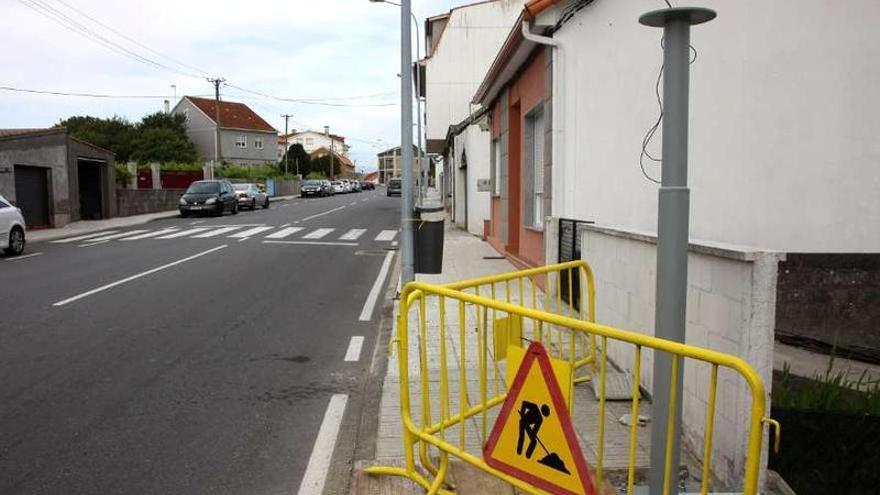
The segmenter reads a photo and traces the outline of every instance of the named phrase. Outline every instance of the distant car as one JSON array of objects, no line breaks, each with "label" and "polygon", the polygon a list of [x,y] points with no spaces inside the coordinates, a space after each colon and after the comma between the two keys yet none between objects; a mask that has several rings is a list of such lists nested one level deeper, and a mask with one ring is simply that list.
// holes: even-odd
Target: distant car
[{"label": "distant car", "polygon": [[331,183],[334,190],[334,193],[337,193],[342,194],[346,192],[345,187],[342,181],[334,181]]},{"label": "distant car", "polygon": [[239,208],[246,207],[252,210],[254,210],[258,205],[265,209],[269,208],[269,203],[270,203],[268,195],[259,188],[256,184],[250,183],[238,183],[233,185],[238,202]]},{"label": "distant car", "polygon": [[9,255],[18,255],[22,253],[26,242],[25,237],[26,225],[20,209],[14,206],[7,199],[0,195],[0,248]]},{"label": "distant car", "polygon": [[367,181],[363,181],[361,182],[362,190],[373,190],[375,189],[375,185],[373,182]]},{"label": "distant car", "polygon": [[402,181],[398,178],[394,178],[396,179],[391,179],[388,183],[387,189],[386,193],[389,197],[393,195],[401,196],[402,190]]},{"label": "distant car", "polygon": [[197,213],[208,213],[218,216],[222,216],[224,212],[229,211],[233,214],[238,214],[238,203],[234,188],[228,180],[203,180],[193,182],[179,200],[179,210],[182,218]]},{"label": "distant car", "polygon": [[360,192],[362,191],[362,187],[360,181],[356,180],[355,180],[350,181],[350,182],[352,186],[352,191],[355,192]]},{"label": "distant car", "polygon": [[342,179],[341,183],[342,181],[346,193],[350,193],[354,191],[353,190],[351,182],[347,179]]},{"label": "distant car", "polygon": [[323,190],[325,194],[325,196],[333,196],[336,194],[334,189],[330,181],[328,180],[321,180],[320,182]]},{"label": "distant car", "polygon": [[326,191],[322,185],[322,181],[314,180],[305,180],[301,185],[300,193],[301,197],[322,197],[326,195]]}]

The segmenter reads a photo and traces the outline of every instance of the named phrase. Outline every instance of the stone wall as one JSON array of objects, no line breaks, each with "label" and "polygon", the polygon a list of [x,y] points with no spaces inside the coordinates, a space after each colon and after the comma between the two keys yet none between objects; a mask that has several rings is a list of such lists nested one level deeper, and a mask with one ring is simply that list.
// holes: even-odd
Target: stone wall
[{"label": "stone wall", "polygon": [[776,336],[779,340],[830,352],[833,347],[836,355],[880,362],[880,334],[877,330],[880,319],[880,253],[843,254],[839,253],[789,253],[785,262],[780,264],[776,316]]},{"label": "stone wall", "polygon": [[[691,244],[688,265],[686,343],[740,357],[755,369],[764,382],[768,404],[771,381],[777,266],[783,254],[732,246]],[[588,225],[582,228],[582,257],[594,270],[596,285],[596,316],[599,323],[652,335],[654,326],[656,272],[656,238],[652,235]],[[751,403],[751,392],[741,376],[722,367],[719,372],[712,456],[712,471],[723,484],[733,487],[741,486],[744,468]],[[710,372],[710,365],[688,359],[684,366],[683,440],[686,446],[701,459],[702,455]],[[634,362],[633,345],[609,341],[608,356],[621,370],[632,371]],[[653,385],[653,352],[646,349],[642,354],[640,384],[650,393]]]},{"label": "stone wall", "polygon": [[175,210],[178,206],[178,202],[185,189],[144,189],[140,190],[122,189],[116,189],[116,198],[118,217]]}]

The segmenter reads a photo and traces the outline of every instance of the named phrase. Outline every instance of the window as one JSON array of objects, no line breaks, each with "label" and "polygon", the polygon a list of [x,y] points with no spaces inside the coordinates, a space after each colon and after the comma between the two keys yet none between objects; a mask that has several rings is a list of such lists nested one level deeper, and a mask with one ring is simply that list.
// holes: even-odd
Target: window
[{"label": "window", "polygon": [[238,137],[237,135],[235,146],[238,148],[247,148],[247,136],[245,135],[239,135]]},{"label": "window", "polygon": [[502,171],[501,166],[501,140],[496,138],[493,142],[493,195],[497,196],[501,196],[501,175]]},{"label": "window", "polygon": [[263,149],[263,138],[259,137],[255,137],[257,138],[254,138],[254,148],[257,149]]},{"label": "window", "polygon": [[525,222],[528,227],[543,228],[544,170],[544,118],[543,109],[539,106],[526,117],[525,130],[525,171],[526,187]]},{"label": "window", "polygon": [[9,208],[10,206],[10,205],[1,200],[0,201],[0,209]]},{"label": "window", "polygon": [[308,146],[312,146],[314,143],[314,139],[310,137],[306,138],[305,139],[305,144]]}]

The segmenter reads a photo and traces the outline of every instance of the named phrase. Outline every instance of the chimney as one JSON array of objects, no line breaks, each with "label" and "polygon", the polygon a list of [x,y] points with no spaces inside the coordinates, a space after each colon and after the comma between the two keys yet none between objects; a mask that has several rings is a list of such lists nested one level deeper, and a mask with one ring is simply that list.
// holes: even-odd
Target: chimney
[{"label": "chimney", "polygon": [[170,113],[170,105],[169,100],[165,99],[164,102],[164,111],[166,114]]}]

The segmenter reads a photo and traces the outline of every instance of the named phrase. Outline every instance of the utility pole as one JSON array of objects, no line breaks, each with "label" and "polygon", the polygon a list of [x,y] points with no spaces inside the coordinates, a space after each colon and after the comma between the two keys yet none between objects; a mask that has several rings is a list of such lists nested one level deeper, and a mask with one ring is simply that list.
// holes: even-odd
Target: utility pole
[{"label": "utility pole", "polygon": [[215,148],[214,159],[211,166],[211,179],[214,179],[214,170],[216,166],[220,161],[221,151],[221,145],[220,130],[221,126],[220,121],[220,94],[219,90],[220,84],[225,82],[225,78],[212,78],[206,79],[213,84],[215,88]]},{"label": "utility pole", "polygon": [[289,114],[284,114],[280,115],[285,119],[285,140],[284,163],[284,170],[285,176],[288,172],[288,161],[289,147],[288,124],[288,120],[293,116]]},{"label": "utility pole", "polygon": [[333,152],[333,140],[330,134],[329,130],[329,126],[324,126],[325,136],[327,136],[330,141],[330,169],[329,178],[332,182],[333,178],[334,161]]},{"label": "utility pole", "polygon": [[[689,224],[689,189],[687,185],[688,153],[690,26],[714,20],[716,13],[710,9],[686,7],[657,10],[641,15],[638,21],[643,25],[663,28],[663,95],[662,172],[658,203],[658,239],[656,271],[655,337],[684,344],[685,337]],[[664,352],[655,352],[653,368],[653,412],[651,448],[650,495],[677,495],[679,491],[680,443],[682,417],[683,359]]]},{"label": "utility pole", "polygon": [[404,285],[414,280],[414,273],[413,200],[413,146],[412,71],[411,26],[411,0],[401,0],[400,13],[401,45],[401,151],[403,166],[401,201],[401,280]]}]

